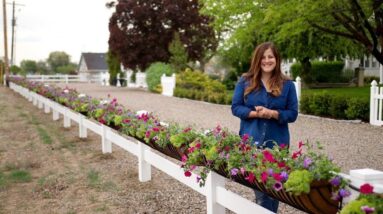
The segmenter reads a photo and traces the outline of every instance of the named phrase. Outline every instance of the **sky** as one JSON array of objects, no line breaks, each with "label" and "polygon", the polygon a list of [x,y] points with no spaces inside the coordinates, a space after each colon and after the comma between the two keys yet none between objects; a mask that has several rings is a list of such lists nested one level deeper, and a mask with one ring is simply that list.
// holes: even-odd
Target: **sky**
[{"label": "sky", "polygon": [[[109,9],[104,6],[109,0],[17,0],[15,4],[21,4],[24,6],[16,6],[15,14],[17,22],[15,33],[15,61],[17,66],[23,59],[36,60],[46,60],[50,52],[57,51],[63,51],[70,55],[72,62],[78,63],[82,52],[106,52],[108,48],[108,40],[109,36],[108,25],[109,19],[114,9]],[[8,52],[8,58],[11,59],[11,28],[12,8],[12,4],[7,4]],[[1,3],[0,53],[1,59],[4,55],[4,41],[2,4]],[[12,1],[8,0],[7,3],[12,3]]]}]

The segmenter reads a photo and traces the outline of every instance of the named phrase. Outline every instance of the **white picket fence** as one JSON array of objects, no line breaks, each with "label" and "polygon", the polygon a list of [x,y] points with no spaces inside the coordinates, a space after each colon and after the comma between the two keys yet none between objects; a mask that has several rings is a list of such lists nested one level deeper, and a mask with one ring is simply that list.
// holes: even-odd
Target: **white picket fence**
[{"label": "white picket fence", "polygon": [[54,83],[62,82],[66,83],[75,82],[82,82],[82,81],[79,75],[27,75],[26,78],[32,81],[43,82],[56,82]]},{"label": "white picket fence", "polygon": [[176,85],[176,77],[174,73],[171,75],[173,76],[167,77],[164,73],[161,77],[162,95],[167,96],[173,96],[175,87]]},{"label": "white picket fence", "polygon": [[225,208],[237,213],[250,213],[271,214],[272,212],[237,194],[226,189],[225,186],[227,179],[214,172],[209,173],[206,183],[204,187],[200,187],[196,181],[197,175],[193,173],[191,177],[185,177],[183,169],[177,164],[153,152],[150,147],[138,141],[133,138],[122,136],[118,133],[107,126],[86,118],[85,116],[40,95],[30,91],[27,89],[10,82],[10,88],[25,97],[40,109],[44,109],[45,113],[53,112],[53,120],[59,120],[61,114],[63,118],[63,127],[70,128],[72,120],[78,124],[80,138],[86,138],[88,129],[101,136],[101,147],[103,153],[112,153],[112,144],[116,145],[136,156],[138,159],[139,180],[142,182],[151,181],[151,167],[153,166],[162,171],[196,191],[205,196],[206,198],[207,213],[212,214],[225,213]]},{"label": "white picket fence", "polygon": [[383,87],[378,87],[378,85],[376,81],[375,80],[371,83],[370,96],[370,124],[379,126],[383,126],[383,116],[382,118],[383,110]]}]

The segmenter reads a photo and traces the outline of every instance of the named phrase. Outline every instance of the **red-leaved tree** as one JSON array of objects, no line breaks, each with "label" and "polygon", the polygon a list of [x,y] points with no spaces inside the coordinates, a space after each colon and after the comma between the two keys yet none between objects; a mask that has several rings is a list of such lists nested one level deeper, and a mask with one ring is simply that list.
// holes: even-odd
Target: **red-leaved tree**
[{"label": "red-leaved tree", "polygon": [[168,49],[169,43],[173,40],[175,31],[179,33],[181,41],[185,45],[188,55],[190,61],[204,61],[205,57],[215,51],[218,43],[213,28],[208,24],[212,21],[211,17],[206,16],[199,13],[200,6],[197,0],[119,0],[107,3],[107,8],[115,8],[115,12],[111,16],[109,24],[110,37],[109,38],[109,50],[116,54],[120,59],[123,65],[127,68],[144,70],[152,63],[157,61],[168,62],[170,55]]}]

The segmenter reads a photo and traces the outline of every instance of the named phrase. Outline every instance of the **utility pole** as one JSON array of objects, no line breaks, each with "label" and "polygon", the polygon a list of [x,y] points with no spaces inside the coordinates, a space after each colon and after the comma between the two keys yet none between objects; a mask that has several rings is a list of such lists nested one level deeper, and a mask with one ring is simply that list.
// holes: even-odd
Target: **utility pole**
[{"label": "utility pole", "polygon": [[[6,7],[6,0],[3,0],[3,17],[4,35],[4,63],[6,80],[9,76],[9,70],[8,59],[7,36],[7,24]],[[8,87],[8,81],[5,82]]]},{"label": "utility pole", "polygon": [[15,42],[16,44],[15,33],[16,22],[15,13],[15,6],[25,6],[22,4],[16,4],[15,1],[13,1],[12,6],[12,32],[11,49],[11,58],[10,62],[11,66],[15,64]]}]

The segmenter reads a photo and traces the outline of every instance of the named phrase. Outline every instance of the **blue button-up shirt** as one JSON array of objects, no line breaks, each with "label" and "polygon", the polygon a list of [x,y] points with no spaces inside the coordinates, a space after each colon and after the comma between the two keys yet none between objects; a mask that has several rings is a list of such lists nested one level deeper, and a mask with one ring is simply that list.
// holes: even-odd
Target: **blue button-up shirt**
[{"label": "blue button-up shirt", "polygon": [[[284,81],[281,95],[276,97],[267,91],[262,83],[259,90],[255,90],[244,97],[244,93],[249,84],[249,82],[242,77],[236,85],[232,101],[232,105],[231,107],[233,115],[240,118],[240,129],[239,133],[242,137],[245,133],[254,138],[252,142],[259,146],[273,147],[273,140],[279,145],[284,144],[289,145],[290,138],[288,126],[288,123],[294,122],[297,118],[298,112],[298,104],[295,86],[291,80]],[[250,111],[255,110],[255,106],[262,106],[272,110],[275,110],[279,112],[279,116],[278,120],[274,119],[252,118],[248,118]]]}]

